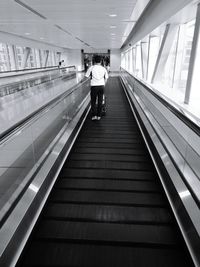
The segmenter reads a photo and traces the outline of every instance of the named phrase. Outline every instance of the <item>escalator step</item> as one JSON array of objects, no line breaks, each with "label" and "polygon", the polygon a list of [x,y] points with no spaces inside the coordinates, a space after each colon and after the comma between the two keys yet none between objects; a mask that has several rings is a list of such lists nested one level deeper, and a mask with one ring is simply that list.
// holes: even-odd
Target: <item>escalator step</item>
[{"label": "escalator step", "polygon": [[52,242],[32,242],[31,248],[25,256],[24,265],[22,266],[33,267],[81,267],[123,267],[121,266],[129,267],[148,267],[146,266],[156,267],[160,266],[165,267],[173,266],[180,267],[187,267],[191,265],[188,260],[181,250],[168,248],[150,248],[126,246],[120,246],[88,244],[64,243],[57,243],[50,241]]},{"label": "escalator step", "polygon": [[81,154],[77,153],[73,153],[69,158],[69,159],[74,160],[94,160],[111,161],[115,161],[122,162],[126,161],[131,162],[145,162],[149,161],[149,157],[146,155],[129,155],[111,154],[91,154],[83,153]]},{"label": "escalator step", "polygon": [[173,219],[171,215],[168,210],[164,208],[146,207],[128,207],[124,208],[123,206],[115,206],[93,205],[86,205],[82,204],[80,205],[76,204],[58,203],[48,203],[48,204],[43,214],[44,218],[48,218],[64,220],[88,221],[92,221],[101,223],[106,222],[129,224],[173,224]]},{"label": "escalator step", "polygon": [[50,201],[64,203],[62,202],[73,203],[77,203],[100,204],[113,205],[136,206],[155,206],[162,207],[166,205],[166,204],[165,200],[161,194],[142,193],[118,192],[96,191],[93,192],[89,190],[81,191],[83,190],[65,190],[55,189],[52,193],[50,199]]},{"label": "escalator step", "polygon": [[68,160],[66,164],[65,163],[65,167],[70,168],[78,168],[85,169],[83,168],[90,169],[110,169],[129,170],[141,170],[146,171],[153,170],[153,167],[151,163],[149,161],[148,163],[144,162],[124,162],[106,161],[94,161],[96,160],[88,161],[84,161],[79,160],[79,161]]},{"label": "escalator step", "polygon": [[156,175],[154,172],[140,171],[118,170],[106,169],[108,170],[94,169],[68,169],[64,167],[66,166],[65,164],[61,172],[61,176],[64,177],[81,177],[94,178],[113,179],[132,180],[150,180],[155,179]]},{"label": "escalator step", "polygon": [[79,142],[74,144],[73,150],[73,152],[76,147],[76,149],[78,148],[85,147],[83,148],[91,147],[100,148],[104,147],[109,148],[115,148],[115,153],[117,153],[116,149],[125,149],[125,152],[127,148],[128,149],[132,150],[134,154],[134,148],[137,148],[139,150],[140,147],[140,150],[145,150],[144,146],[143,146],[140,144],[133,144],[132,143],[131,148],[129,144],[120,143],[120,142],[116,144],[117,143],[109,143],[87,142],[88,143],[83,142]]},{"label": "escalator step", "polygon": [[63,242],[65,240],[72,240],[83,243],[84,242],[89,243],[112,244],[119,243],[116,245],[144,246],[148,247],[155,246],[163,247],[168,246],[177,246],[177,235],[170,226],[164,225],[140,225],[104,223],[67,221],[49,220],[44,220],[40,223],[40,227],[39,229],[34,237],[34,240],[41,239],[55,240],[59,242]]},{"label": "escalator step", "polygon": [[160,194],[160,189],[161,189],[155,181],[123,181],[119,180],[113,181],[115,180],[86,179],[80,178],[82,179],[72,179],[66,178],[68,179],[61,179],[56,183],[55,188],[65,189],[69,189],[73,188],[82,189],[103,190],[124,191],[129,192],[130,191],[137,192],[135,191],[150,192],[156,193],[159,192]]},{"label": "escalator step", "polygon": [[88,137],[80,137],[80,141],[85,142],[96,142],[103,143],[101,142],[106,143],[116,143],[121,142],[119,143],[124,143],[128,144],[127,143],[131,145],[136,143],[137,144],[141,142],[134,138],[111,138],[113,137],[108,138]]},{"label": "escalator step", "polygon": [[[97,146],[96,148],[96,143],[85,143],[84,141],[84,146],[79,148],[75,147],[73,150],[73,152],[77,153],[92,154],[114,154],[121,155],[146,155],[146,151],[137,144],[136,144],[134,149],[132,144],[129,148],[118,148],[120,143],[108,143],[108,147],[103,146],[103,144],[99,147]],[[95,147],[90,147],[91,144],[95,144]]]}]

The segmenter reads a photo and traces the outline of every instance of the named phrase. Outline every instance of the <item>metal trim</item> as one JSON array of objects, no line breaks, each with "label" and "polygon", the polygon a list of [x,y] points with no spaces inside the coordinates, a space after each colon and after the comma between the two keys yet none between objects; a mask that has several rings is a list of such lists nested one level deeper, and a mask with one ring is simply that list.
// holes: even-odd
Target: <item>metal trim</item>
[{"label": "metal trim", "polygon": [[34,14],[40,17],[41,18],[46,20],[47,18],[43,15],[38,12],[26,4],[24,3],[20,0],[14,0],[16,3],[28,10]]}]

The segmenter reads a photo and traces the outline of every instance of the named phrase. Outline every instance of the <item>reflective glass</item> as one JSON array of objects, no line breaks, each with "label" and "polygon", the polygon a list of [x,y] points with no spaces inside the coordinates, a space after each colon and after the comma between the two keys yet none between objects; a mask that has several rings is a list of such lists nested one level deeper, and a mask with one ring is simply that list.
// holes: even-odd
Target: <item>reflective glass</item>
[{"label": "reflective glass", "polygon": [[174,74],[175,70],[176,58],[177,49],[178,41],[179,31],[177,31],[176,35],[173,41],[172,40],[172,45],[166,62],[164,70],[162,74],[161,80],[161,84],[162,82],[165,88],[165,86],[168,88],[173,88],[174,82]]},{"label": "reflective glass", "polygon": [[150,36],[149,41],[149,52],[148,69],[148,76],[147,78],[150,83],[153,75],[153,74],[157,58],[159,50],[160,44],[160,40],[159,36]]},{"label": "reflective glass", "polygon": [[67,126],[79,110],[82,102],[88,94],[90,90],[89,82],[86,82],[73,89],[71,89],[59,100],[48,108],[38,116],[33,119],[17,132],[6,139],[2,139],[0,143],[0,173],[1,177],[0,182],[0,219],[5,214],[24,188],[29,184],[37,168],[42,164],[44,159],[52,151],[52,143],[60,132],[63,126]]},{"label": "reflective glass", "polygon": [[141,46],[142,45],[138,44],[136,46],[136,68],[135,75],[140,78],[142,78],[142,69],[141,54]]},{"label": "reflective glass", "polygon": [[0,43],[0,71],[8,71],[10,68],[9,64],[8,49],[7,45],[3,43]]},{"label": "reflective glass", "polygon": [[179,39],[177,55],[177,62],[175,72],[175,78],[174,85],[182,96],[184,97],[187,80],[188,71],[189,67],[190,56],[191,52],[193,37],[195,24],[195,20],[193,20],[189,22],[180,26]]},{"label": "reflective glass", "polygon": [[191,91],[189,103],[189,107],[195,115],[199,118],[200,118],[200,110],[199,106],[200,102],[200,92],[199,88],[200,82],[200,44],[199,37],[200,39],[200,34],[199,32],[197,47],[195,60],[194,65],[194,70],[192,80]]}]

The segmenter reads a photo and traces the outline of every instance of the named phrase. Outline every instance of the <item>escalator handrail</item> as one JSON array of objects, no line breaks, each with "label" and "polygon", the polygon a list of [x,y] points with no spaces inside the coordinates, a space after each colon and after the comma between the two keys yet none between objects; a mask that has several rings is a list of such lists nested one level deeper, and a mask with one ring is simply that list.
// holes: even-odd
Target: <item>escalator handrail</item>
[{"label": "escalator handrail", "polygon": [[69,89],[69,91],[65,92],[53,99],[49,102],[35,111],[30,114],[23,119],[18,122],[0,134],[0,144],[4,143],[10,136],[16,134],[30,121],[37,116],[38,116],[46,110],[48,110],[57,102],[63,101],[61,100],[66,97],[78,89],[78,87],[89,81],[89,77],[85,80],[80,82]]},{"label": "escalator handrail", "polygon": [[[193,188],[192,188],[183,174],[180,170],[179,165],[174,159],[171,155],[171,154],[168,150],[168,149],[164,143],[163,142],[158,133],[157,136],[165,150],[166,151],[168,152],[168,155],[170,159],[175,167],[175,168],[184,182],[186,186],[188,191],[189,191],[198,207],[200,208],[200,199],[198,195],[194,192]],[[149,122],[152,127],[154,128],[154,127],[151,122]],[[122,80],[123,82],[125,86],[126,86],[123,80],[122,78]],[[135,109],[134,107],[135,112],[138,113]],[[173,112],[170,108],[169,110],[172,112]],[[131,104],[132,102],[130,98]],[[155,94],[154,91],[153,93]],[[138,116],[139,118],[139,115]],[[156,130],[155,131],[156,133]]]},{"label": "escalator handrail", "polygon": [[[1,79],[6,78],[14,77],[15,76],[15,77],[23,75],[26,75],[31,73],[33,73],[30,71],[34,71],[33,74],[34,73],[43,72],[52,71],[58,69],[67,69],[72,68],[76,69],[76,66],[74,65],[70,65],[72,66],[69,66],[58,68],[58,66],[52,66],[37,68],[22,69],[18,70],[6,71],[0,72],[0,77]],[[8,73],[16,73],[18,74],[14,75],[10,75],[4,76],[1,77],[1,74],[5,74]],[[37,70],[39,71],[35,71],[33,70]],[[17,72],[21,72],[23,73],[19,73]]]},{"label": "escalator handrail", "polygon": [[193,131],[200,137],[200,126],[199,126],[188,117],[187,116],[185,113],[184,115],[180,108],[176,107],[171,104],[166,100],[155,92],[149,87],[136,77],[131,74],[124,69],[122,70],[124,71],[133,78],[141,85],[150,93],[160,102],[177,117]]},{"label": "escalator handrail", "polygon": [[[7,89],[7,87],[11,86],[12,87],[22,84],[27,83],[33,81],[40,80],[38,79],[44,78],[49,76],[49,74],[41,76],[30,78],[29,78],[18,81],[7,83],[4,84],[0,86],[0,91],[3,91]],[[55,79],[59,78],[62,76],[58,76],[54,78],[52,78],[49,80],[47,81],[51,81]],[[69,74],[72,74],[72,72],[70,73],[69,71]],[[38,72],[36,73],[40,73],[42,72]],[[28,74],[26,73],[27,74],[22,74],[24,75]],[[73,72],[74,74],[76,73],[74,72]],[[30,74],[32,73],[27,73]],[[45,82],[47,82],[46,80]],[[41,83],[43,83],[42,81]],[[20,89],[19,91],[21,91]]]}]

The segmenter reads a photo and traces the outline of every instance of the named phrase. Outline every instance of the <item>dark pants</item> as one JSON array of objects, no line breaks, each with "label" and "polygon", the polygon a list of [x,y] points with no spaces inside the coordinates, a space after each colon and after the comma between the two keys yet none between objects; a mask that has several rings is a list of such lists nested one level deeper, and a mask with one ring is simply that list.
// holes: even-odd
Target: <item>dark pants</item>
[{"label": "dark pants", "polygon": [[[91,93],[90,91],[91,99],[91,110],[92,116],[98,116],[100,117],[101,115],[102,105],[104,90],[104,86],[91,86]],[[97,101],[97,106],[96,104]]]}]

